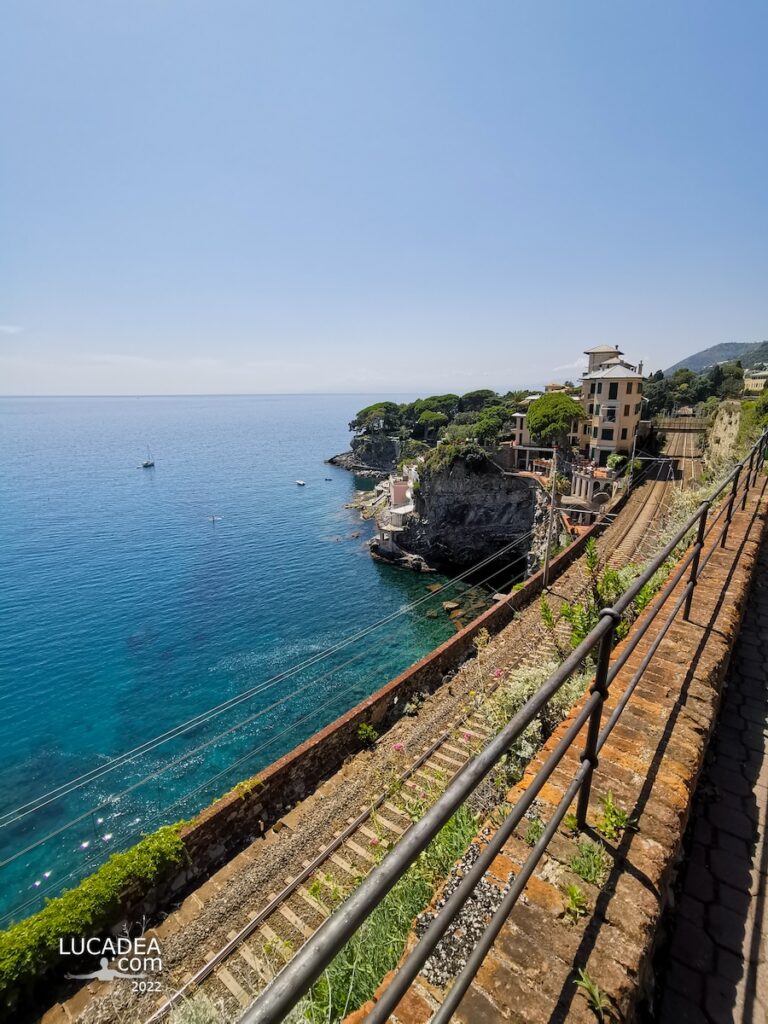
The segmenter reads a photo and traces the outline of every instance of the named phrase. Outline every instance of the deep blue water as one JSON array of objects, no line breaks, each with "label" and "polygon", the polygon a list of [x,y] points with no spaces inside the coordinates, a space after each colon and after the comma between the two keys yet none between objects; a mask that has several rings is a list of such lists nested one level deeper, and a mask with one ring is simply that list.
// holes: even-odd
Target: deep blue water
[{"label": "deep blue water", "polygon": [[[348,445],[347,423],[369,396],[0,399],[2,470],[0,481],[0,816],[248,689],[264,683],[264,690],[222,715],[11,824],[0,817],[0,860],[17,857],[0,869],[0,915],[28,913],[106,858],[160,824],[190,816],[240,779],[255,773],[413,662],[453,632],[444,615],[432,620],[424,613],[437,602],[428,600],[356,643],[290,677],[271,683],[272,678],[427,594],[424,578],[372,562],[365,543],[371,528],[344,505],[366,481],[322,462]],[[156,469],[139,469],[150,443]],[[61,828],[62,832],[21,856],[16,854]],[[253,716],[259,716],[224,738],[215,737]],[[160,771],[154,779],[121,796],[125,789]]]}]

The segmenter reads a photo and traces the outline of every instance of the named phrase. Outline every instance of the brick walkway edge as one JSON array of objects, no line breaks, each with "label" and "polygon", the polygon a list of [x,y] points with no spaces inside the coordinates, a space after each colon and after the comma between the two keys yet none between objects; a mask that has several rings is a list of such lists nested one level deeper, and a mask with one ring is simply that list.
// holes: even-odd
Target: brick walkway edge
[{"label": "brick walkway edge", "polygon": [[[579,837],[560,828],[453,1019],[468,1024],[508,1021],[524,1024],[557,1024],[562,1021],[595,1023],[596,1017],[574,982],[579,969],[584,969],[607,997],[614,1019],[629,1021],[653,988],[652,959],[661,916],[668,902],[697,783],[719,711],[724,678],[742,619],[766,523],[766,481],[761,476],[744,509],[735,514],[726,547],[713,554],[695,591],[691,620],[685,623],[679,615],[658,649],[602,753],[593,784],[589,822],[594,823],[608,792],[637,824],[614,843],[603,841],[610,860],[608,876],[601,888],[587,884],[569,868]],[[391,1019],[399,1024],[426,1024],[444,995],[421,976]],[[537,799],[537,813],[546,822],[577,770],[581,743],[575,743]],[[510,840],[486,877],[500,886],[506,885],[530,852],[524,840],[527,822]],[[666,615],[662,611],[612,684],[604,718],[611,711],[628,681],[648,651]],[[570,723],[570,718],[557,729],[507,799],[516,802]],[[570,883],[579,885],[588,900],[588,913],[573,924],[564,913],[563,889]],[[362,1021],[372,1002],[346,1019],[348,1024]],[[476,840],[482,845],[489,826],[486,822]],[[669,608],[685,582],[671,596]],[[650,615],[650,607],[634,628]],[[587,838],[598,838],[589,827]],[[416,942],[412,933],[407,949]]]}]

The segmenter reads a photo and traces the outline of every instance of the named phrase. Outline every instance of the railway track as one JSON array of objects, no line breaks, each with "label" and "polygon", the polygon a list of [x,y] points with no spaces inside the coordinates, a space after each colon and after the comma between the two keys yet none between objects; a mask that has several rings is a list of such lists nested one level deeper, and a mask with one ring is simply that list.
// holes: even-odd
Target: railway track
[{"label": "railway track", "polygon": [[[486,742],[492,734],[476,708],[471,708],[442,733],[433,739],[387,791],[378,794],[317,850],[316,856],[304,860],[278,890],[267,893],[265,902],[258,908],[243,908],[221,948],[203,949],[204,963],[193,973],[187,974],[173,994],[165,995],[144,1018],[145,1024],[159,1024],[176,1007],[200,992],[220,1010],[222,1019],[235,1019],[332,912],[336,903],[373,868],[385,851],[402,837],[413,821],[414,809],[434,800],[471,758],[473,745]],[[636,556],[646,541],[673,484],[668,475],[651,481],[636,492],[637,498],[601,535],[598,546],[603,564],[623,564]],[[502,646],[501,664],[486,663],[486,678],[492,678],[494,668],[511,669],[544,662],[556,656],[555,645],[568,642],[568,625],[561,622],[555,639],[539,624],[534,623],[524,649],[517,657],[505,659]],[[577,573],[571,577],[567,599],[573,601],[585,597],[590,584]],[[670,454],[674,458],[685,455],[686,435],[674,437]],[[551,595],[554,606],[566,596]],[[485,686],[486,696],[499,684]]]},{"label": "railway track", "polygon": [[[636,506],[632,508],[632,497],[623,512],[626,522],[622,535],[613,539],[614,549],[608,560],[611,566],[619,567],[630,561],[639,561],[648,554],[648,542],[652,537],[654,525],[658,523],[660,514],[669,502],[674,484],[679,482],[681,488],[696,481],[698,459],[694,434],[687,432],[671,433],[665,456],[673,461],[659,464],[656,468],[654,478],[645,484],[646,492]],[[673,477],[672,472],[679,472],[679,481]]]}]

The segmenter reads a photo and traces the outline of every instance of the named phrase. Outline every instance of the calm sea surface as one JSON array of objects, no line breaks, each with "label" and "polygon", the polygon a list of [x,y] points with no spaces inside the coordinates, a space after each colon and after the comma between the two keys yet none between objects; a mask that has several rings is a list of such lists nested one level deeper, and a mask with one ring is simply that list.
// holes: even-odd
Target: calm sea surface
[{"label": "calm sea surface", "polygon": [[[443,613],[433,620],[425,612],[453,593],[406,608],[427,595],[424,578],[374,563],[366,551],[371,527],[343,505],[368,481],[323,464],[323,459],[347,448],[347,422],[371,397],[341,396],[37,399],[0,399],[0,523],[0,861],[0,924],[38,908],[45,893],[56,894],[145,832],[192,814],[240,780],[258,771],[423,655],[453,632]],[[257,691],[237,706],[70,792],[43,796],[225,701],[254,687]],[[300,669],[300,665],[383,618],[401,612],[365,638]],[[11,823],[12,811],[33,801],[34,812]],[[156,468],[138,469],[149,443]]]}]

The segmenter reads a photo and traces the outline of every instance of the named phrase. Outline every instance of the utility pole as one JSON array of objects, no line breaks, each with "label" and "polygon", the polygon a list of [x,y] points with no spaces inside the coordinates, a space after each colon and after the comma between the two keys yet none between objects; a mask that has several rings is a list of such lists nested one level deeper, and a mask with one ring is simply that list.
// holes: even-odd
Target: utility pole
[{"label": "utility pole", "polygon": [[551,496],[550,513],[547,534],[547,538],[543,571],[543,588],[546,589],[548,584],[550,554],[553,529],[555,518],[556,492],[557,460],[557,453],[558,449],[556,444],[552,450]]},{"label": "utility pole", "polygon": [[637,435],[638,432],[636,427],[633,439],[632,453],[630,463],[628,484],[627,491],[627,495],[631,492],[634,470],[634,465],[636,449]]}]

